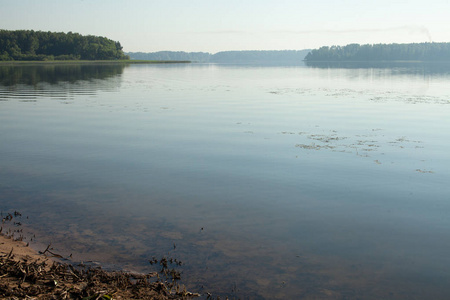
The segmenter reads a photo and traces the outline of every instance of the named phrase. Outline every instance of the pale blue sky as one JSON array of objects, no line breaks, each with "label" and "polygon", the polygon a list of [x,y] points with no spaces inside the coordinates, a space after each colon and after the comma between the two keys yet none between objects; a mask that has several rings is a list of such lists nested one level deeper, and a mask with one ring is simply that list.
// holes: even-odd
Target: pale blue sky
[{"label": "pale blue sky", "polygon": [[65,32],[71,31],[86,34],[105,36],[121,43],[125,51],[134,51],[151,52],[164,50],[181,51],[201,51],[214,53],[225,50],[275,50],[317,48],[324,45],[345,45],[349,43],[369,43],[450,42],[450,0],[409,1],[317,0],[312,1],[276,0],[158,0],[107,0],[0,0],[0,28],[9,30],[24,29]]}]

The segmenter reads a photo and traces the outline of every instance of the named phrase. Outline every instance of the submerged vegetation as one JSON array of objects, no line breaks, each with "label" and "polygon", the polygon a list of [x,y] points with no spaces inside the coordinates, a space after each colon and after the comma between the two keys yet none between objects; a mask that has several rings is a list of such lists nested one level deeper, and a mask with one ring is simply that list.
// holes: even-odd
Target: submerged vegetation
[{"label": "submerged vegetation", "polygon": [[413,43],[409,44],[380,44],[368,45],[350,44],[342,47],[340,46],[334,46],[330,47],[326,46],[313,50],[306,55],[305,59],[307,62],[316,61],[450,61],[450,43]]},{"label": "submerged vegetation", "polygon": [[130,58],[125,55],[119,42],[113,41],[105,37],[93,36],[92,35],[84,36],[78,33],[48,32],[28,30],[18,30],[14,31],[0,30],[0,61],[41,61],[64,60],[122,60]]}]

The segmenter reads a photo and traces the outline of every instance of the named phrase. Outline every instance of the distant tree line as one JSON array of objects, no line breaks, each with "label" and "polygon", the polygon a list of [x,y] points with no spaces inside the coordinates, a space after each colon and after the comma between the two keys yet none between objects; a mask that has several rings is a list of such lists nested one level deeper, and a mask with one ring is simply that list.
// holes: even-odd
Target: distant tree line
[{"label": "distant tree line", "polygon": [[188,60],[193,62],[212,63],[272,63],[287,62],[285,63],[299,62],[303,61],[309,50],[272,50],[268,51],[264,50],[257,50],[253,51],[224,51],[213,54],[205,52],[200,52],[164,51],[148,53],[136,52],[131,52],[127,53],[131,59],[144,60],[163,60],[168,61],[172,60],[179,61]]},{"label": "distant tree line", "polygon": [[164,61],[181,61],[204,62],[208,62],[211,54],[204,52],[194,52],[172,51],[160,51],[158,52],[147,53],[143,52],[133,52],[125,53],[133,60],[143,60]]},{"label": "distant tree line", "polygon": [[94,36],[90,35],[84,36],[77,33],[48,32],[28,30],[18,30],[14,31],[0,30],[0,61],[21,60],[33,60],[37,61],[48,60],[106,60],[129,59],[124,53],[119,42],[116,42],[104,37]]},{"label": "distant tree line", "polygon": [[450,43],[413,43],[409,44],[380,44],[368,45],[351,44],[341,47],[342,46],[323,47],[313,50],[306,55],[305,60],[308,61],[389,61],[450,61]]},{"label": "distant tree line", "polygon": [[309,50],[282,50],[272,51],[263,50],[259,51],[225,51],[216,53],[212,57],[213,62],[222,63],[232,62],[239,63],[266,62],[301,62],[305,57]]}]

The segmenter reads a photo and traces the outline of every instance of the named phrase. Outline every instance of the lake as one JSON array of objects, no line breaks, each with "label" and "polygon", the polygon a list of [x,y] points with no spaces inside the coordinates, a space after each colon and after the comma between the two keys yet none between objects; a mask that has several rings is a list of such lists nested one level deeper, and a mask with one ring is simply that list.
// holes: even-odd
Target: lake
[{"label": "lake", "polygon": [[224,298],[261,299],[447,299],[450,292],[450,64],[399,63],[395,64],[224,65],[205,64],[135,65],[48,65],[0,66],[0,208],[3,213],[15,210],[23,212],[22,222],[36,237],[31,246],[43,250],[50,242],[55,251],[65,256],[72,254],[73,262],[90,261],[111,268],[143,272],[159,270],[148,263],[153,258],[170,257],[181,261],[182,282],[192,291]]}]

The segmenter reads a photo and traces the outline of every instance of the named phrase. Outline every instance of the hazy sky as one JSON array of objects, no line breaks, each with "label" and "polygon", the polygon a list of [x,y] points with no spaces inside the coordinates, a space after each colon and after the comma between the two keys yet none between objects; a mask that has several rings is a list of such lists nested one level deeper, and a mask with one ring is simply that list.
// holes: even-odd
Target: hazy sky
[{"label": "hazy sky", "polygon": [[356,0],[238,0],[55,0],[0,0],[0,28],[9,30],[24,29],[64,32],[68,31],[103,36],[120,42],[126,51],[154,52],[163,50],[216,52],[226,50],[273,50],[317,48],[324,45],[345,45],[351,43],[369,43],[450,42],[450,0],[413,0],[409,1],[383,0],[372,1]]}]

